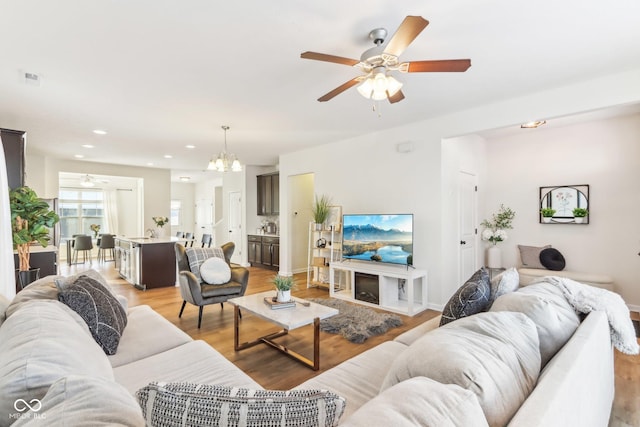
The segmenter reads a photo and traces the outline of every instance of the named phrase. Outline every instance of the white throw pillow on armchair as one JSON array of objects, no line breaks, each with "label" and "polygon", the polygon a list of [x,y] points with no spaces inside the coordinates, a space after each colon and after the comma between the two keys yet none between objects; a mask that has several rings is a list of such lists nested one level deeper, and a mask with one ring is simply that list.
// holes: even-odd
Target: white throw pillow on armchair
[{"label": "white throw pillow on armchair", "polygon": [[204,283],[216,285],[224,284],[230,281],[231,277],[231,271],[229,266],[223,258],[213,257],[204,261],[200,267],[200,274]]}]

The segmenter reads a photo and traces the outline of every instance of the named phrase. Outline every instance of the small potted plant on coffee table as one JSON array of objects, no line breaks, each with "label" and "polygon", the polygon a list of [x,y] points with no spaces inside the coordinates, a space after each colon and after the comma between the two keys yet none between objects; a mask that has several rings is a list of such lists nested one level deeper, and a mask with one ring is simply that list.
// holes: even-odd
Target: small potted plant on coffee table
[{"label": "small potted plant on coffee table", "polygon": [[584,222],[584,218],[588,215],[588,210],[584,208],[574,208],[572,212],[574,216],[574,221],[579,224]]},{"label": "small potted plant on coffee table", "polygon": [[550,223],[552,218],[556,212],[557,211],[551,208],[542,208],[540,212],[543,218],[543,222],[548,223]]},{"label": "small potted plant on coffee table", "polygon": [[294,280],[292,276],[288,276],[276,275],[273,280],[273,283],[277,291],[277,296],[276,298],[277,302],[287,302],[291,301],[291,290],[294,286]]}]

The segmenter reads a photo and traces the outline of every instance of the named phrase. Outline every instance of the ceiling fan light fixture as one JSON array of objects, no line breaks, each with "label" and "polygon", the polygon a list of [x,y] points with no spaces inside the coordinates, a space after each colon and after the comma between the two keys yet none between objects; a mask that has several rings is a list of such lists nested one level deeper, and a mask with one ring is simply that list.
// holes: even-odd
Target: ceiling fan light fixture
[{"label": "ceiling fan light fixture", "polygon": [[392,76],[384,73],[384,71],[380,71],[371,76],[367,77],[357,88],[358,92],[367,99],[372,99],[378,101],[383,100],[390,96],[395,95],[402,87],[404,85]]}]

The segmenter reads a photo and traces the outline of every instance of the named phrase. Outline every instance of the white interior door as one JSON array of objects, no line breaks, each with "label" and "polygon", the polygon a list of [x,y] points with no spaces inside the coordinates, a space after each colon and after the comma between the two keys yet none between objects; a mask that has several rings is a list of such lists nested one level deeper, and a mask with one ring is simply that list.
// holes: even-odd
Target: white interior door
[{"label": "white interior door", "polygon": [[232,262],[237,263],[241,263],[242,247],[242,217],[241,194],[240,192],[229,192],[229,201],[228,240],[234,242],[235,246],[235,250],[231,259]]},{"label": "white interior door", "polygon": [[460,265],[458,283],[464,283],[477,269],[477,227],[476,223],[477,213],[477,176],[464,172],[460,172],[459,177],[459,258]]},{"label": "white interior door", "polygon": [[196,205],[196,237],[201,238],[202,234],[213,234],[213,198],[202,198],[197,200]]}]

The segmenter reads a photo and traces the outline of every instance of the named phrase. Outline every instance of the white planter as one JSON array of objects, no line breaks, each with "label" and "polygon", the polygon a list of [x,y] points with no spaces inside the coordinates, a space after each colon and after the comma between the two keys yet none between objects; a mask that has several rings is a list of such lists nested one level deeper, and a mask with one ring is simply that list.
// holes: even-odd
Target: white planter
[{"label": "white planter", "polygon": [[580,224],[582,224],[584,220],[584,217],[575,217],[574,219],[575,223]]},{"label": "white planter", "polygon": [[291,291],[289,290],[278,290],[277,293],[277,301],[280,302],[287,302],[291,301]]},{"label": "white planter", "polygon": [[552,218],[550,217],[543,217],[543,222],[546,223],[550,223]]},{"label": "white planter", "polygon": [[487,249],[487,262],[486,264],[488,268],[502,268],[501,255],[501,250],[497,245],[493,245]]}]

